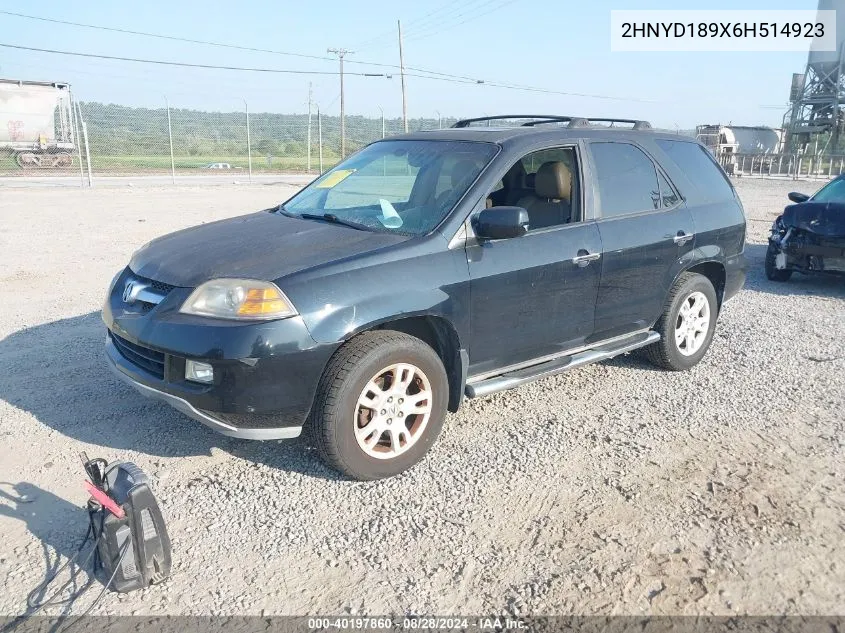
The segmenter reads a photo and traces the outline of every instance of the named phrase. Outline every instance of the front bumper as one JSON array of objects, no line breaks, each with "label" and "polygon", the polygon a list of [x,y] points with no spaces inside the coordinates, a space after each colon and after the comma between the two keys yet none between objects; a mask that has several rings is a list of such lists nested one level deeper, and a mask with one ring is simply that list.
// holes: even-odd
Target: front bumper
[{"label": "front bumper", "polygon": [[245,439],[258,440],[267,440],[297,438],[301,433],[302,426],[271,428],[266,429],[237,427],[226,423],[214,417],[212,413],[203,411],[194,407],[190,402],[178,396],[164,392],[144,384],[135,379],[129,374],[120,369],[113,358],[118,352],[109,338],[106,344],[107,355],[110,361],[110,366],[114,374],[125,383],[133,387],[143,396],[165,402],[182,413],[202,423],[223,435]]},{"label": "front bumper", "polygon": [[[108,329],[105,348],[108,363],[117,376],[144,395],[164,401],[183,413],[225,435],[247,439],[264,440],[298,437],[309,414],[318,383],[326,364],[338,345],[320,345],[311,337],[300,317],[268,322],[234,323],[180,314],[178,309],[190,288],[172,288],[162,302],[152,307],[125,303],[122,298],[123,278],[133,274],[127,269],[118,279],[103,308],[102,317]],[[204,362],[214,367],[213,384],[203,384],[185,380],[185,362],[188,358]]]}]

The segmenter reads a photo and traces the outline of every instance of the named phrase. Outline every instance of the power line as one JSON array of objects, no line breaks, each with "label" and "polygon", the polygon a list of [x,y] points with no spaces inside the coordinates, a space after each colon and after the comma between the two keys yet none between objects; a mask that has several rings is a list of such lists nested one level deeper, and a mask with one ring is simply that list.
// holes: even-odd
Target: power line
[{"label": "power line", "polygon": [[[324,56],[300,53],[296,53],[210,41],[166,35],[99,25],[95,25],[30,15],[0,9],[0,14],[51,23],[90,29],[134,35],[187,43],[203,45],[229,49],[296,57],[321,61],[334,62],[335,58]],[[355,60],[349,60],[351,64],[365,65],[377,67],[399,69],[398,65]],[[421,69],[415,69],[420,72],[444,76],[454,76],[449,74]]]},{"label": "power line", "polygon": [[[165,35],[112,27],[100,26],[0,10],[0,14],[22,18],[91,29],[107,31],[231,49],[290,56],[315,60],[336,62],[336,58],[298,53],[294,53]],[[407,66],[405,76],[461,83],[484,84],[488,86],[567,96],[574,96],[613,100],[622,100],[647,103],[652,101],[600,95],[574,93],[484,80],[468,76],[432,71],[424,68]],[[25,50],[83,57],[156,64],[160,65],[286,74],[317,75],[337,76],[338,72],[271,69],[223,66],[139,59],[114,56],[100,55],[0,44],[0,46]],[[399,65],[353,60],[347,63],[394,69],[399,69]],[[516,0],[505,0],[505,2],[475,17],[480,17],[499,9]],[[346,73],[355,76],[387,76],[373,73]],[[486,0],[481,6],[488,5],[496,0]],[[470,18],[452,26],[457,26],[473,18]],[[417,33],[417,39],[422,39],[421,33]],[[469,5],[464,5],[458,8],[462,10]]]},{"label": "power line", "polygon": [[[338,75],[338,72],[330,71],[317,71],[293,69],[274,69],[251,67],[241,67],[204,64],[135,58],[76,52],[47,49],[0,43],[0,46],[14,49],[91,58],[172,66],[224,70],[305,75]],[[383,77],[383,74],[357,72],[348,74],[359,76],[374,76]]]},{"label": "power line", "polygon": [[[0,47],[29,51],[89,58],[180,67],[266,73],[308,75],[319,75],[338,76],[340,72],[330,71],[316,71],[293,69],[282,69],[228,66],[136,58],[47,49],[0,43]],[[620,97],[552,90],[543,88],[500,82],[434,76],[405,72],[406,76],[444,82],[462,84],[479,85],[548,94],[634,102],[652,103],[655,101],[624,97]],[[390,75],[377,73],[352,72],[347,74],[355,76],[372,77],[390,77]]]}]

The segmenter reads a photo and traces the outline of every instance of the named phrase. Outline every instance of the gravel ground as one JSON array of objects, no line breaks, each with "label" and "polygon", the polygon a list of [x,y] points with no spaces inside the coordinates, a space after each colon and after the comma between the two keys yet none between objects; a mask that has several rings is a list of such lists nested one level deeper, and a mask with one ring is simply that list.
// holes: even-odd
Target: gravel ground
[{"label": "gravel ground", "polygon": [[[0,614],[22,613],[26,594],[58,559],[73,552],[86,524],[79,453],[133,461],[153,476],[173,540],[174,570],[167,583],[141,592],[107,596],[94,612],[126,614],[480,613],[557,614],[845,614],[845,464],[843,447],[845,282],[797,277],[785,285],[768,282],[762,274],[765,234],[790,189],[815,190],[816,184],[741,179],[737,184],[749,217],[750,273],[745,291],[725,306],[711,350],[701,364],[688,373],[659,372],[635,356],[627,356],[469,403],[449,418],[439,442],[417,469],[391,480],[365,484],[341,480],[319,462],[308,442],[256,443],[227,439],[118,383],[105,368],[102,352],[104,330],[98,311],[108,282],[136,248],[155,236],[188,226],[269,206],[293,190],[285,185],[103,189],[6,189],[0,196],[0,421]],[[74,609],[80,612],[96,592],[91,591]]]}]

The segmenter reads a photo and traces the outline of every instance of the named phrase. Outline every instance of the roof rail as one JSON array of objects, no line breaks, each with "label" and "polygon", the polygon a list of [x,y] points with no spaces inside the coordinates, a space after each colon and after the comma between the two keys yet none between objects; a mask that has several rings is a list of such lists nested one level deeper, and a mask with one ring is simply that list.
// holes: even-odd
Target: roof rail
[{"label": "roof rail", "polygon": [[[506,120],[513,119],[540,119],[547,122],[568,122],[574,117],[557,115],[537,115],[517,114],[515,115],[500,115],[463,119],[456,122],[452,127],[455,128],[462,128],[469,127],[472,123],[488,121]],[[528,123],[522,124],[527,125]]]},{"label": "roof rail", "polygon": [[[612,128],[614,123],[624,123],[632,125],[631,129],[636,130],[643,130],[652,129],[651,124],[647,121],[641,120],[614,118],[578,117],[570,117],[567,127],[572,128],[590,127],[594,123],[609,123]],[[550,120],[539,120],[529,122],[522,124],[525,126],[533,126],[546,123],[555,122]]]},{"label": "roof rail", "polygon": [[471,123],[519,119],[532,119],[520,124],[521,126],[532,127],[536,125],[552,123],[567,123],[568,128],[580,128],[589,127],[595,123],[609,123],[611,128],[616,123],[632,124],[632,130],[644,130],[653,129],[648,121],[631,119],[596,117],[577,117],[562,115],[537,115],[517,114],[515,115],[501,115],[472,118],[459,120],[451,127],[458,128],[470,127]]}]

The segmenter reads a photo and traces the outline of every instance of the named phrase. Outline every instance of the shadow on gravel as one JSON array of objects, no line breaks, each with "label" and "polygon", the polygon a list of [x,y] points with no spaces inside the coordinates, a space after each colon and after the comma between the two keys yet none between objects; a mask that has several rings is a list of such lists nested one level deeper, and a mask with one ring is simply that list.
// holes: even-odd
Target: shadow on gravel
[{"label": "shadow on gravel", "polygon": [[748,268],[745,290],[768,293],[783,296],[797,296],[804,295],[845,299],[845,277],[840,277],[821,275],[804,275],[796,272],[787,282],[771,281],[765,277],[764,264],[767,244],[747,243],[745,251]]},{"label": "shadow on gravel", "polygon": [[[88,518],[85,510],[31,483],[23,482],[15,484],[0,481],[0,517],[7,517],[24,522],[32,535],[41,543],[45,564],[44,579],[55,573],[63,562],[74,555],[82,542],[88,523]],[[77,576],[75,590],[89,578],[85,572]],[[68,525],[79,526],[78,534],[69,534]],[[44,599],[45,589],[33,595],[36,600]],[[89,553],[87,549],[81,559]]]},{"label": "shadow on gravel", "polygon": [[111,460],[124,458],[118,452],[128,450],[156,456],[169,457],[207,455],[216,447],[246,460],[263,463],[271,467],[326,479],[336,479],[340,476],[320,462],[311,447],[302,439],[274,442],[253,442],[222,436],[165,405],[142,396],[113,376],[106,363],[104,352],[105,328],[97,311],[82,316],[65,319],[21,330],[0,341],[0,397],[13,406],[29,412],[41,423],[69,437],[85,443],[117,451],[105,451],[97,455]]}]

